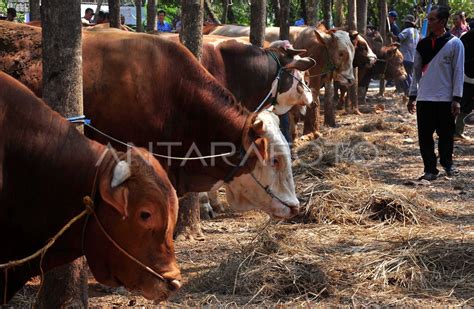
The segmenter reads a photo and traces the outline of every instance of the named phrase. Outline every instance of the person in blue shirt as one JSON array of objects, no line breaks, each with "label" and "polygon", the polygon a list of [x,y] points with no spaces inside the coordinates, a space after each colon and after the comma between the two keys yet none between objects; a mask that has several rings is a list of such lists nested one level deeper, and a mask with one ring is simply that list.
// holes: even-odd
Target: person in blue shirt
[{"label": "person in blue shirt", "polygon": [[398,15],[396,11],[390,11],[388,14],[390,27],[390,31],[391,33],[392,31],[393,35],[398,36],[400,32],[400,29],[396,22]]},{"label": "person in blue shirt", "polygon": [[299,19],[294,22],[294,26],[303,26],[305,25],[305,21],[304,18],[301,18]]},{"label": "person in blue shirt", "polygon": [[172,27],[171,24],[170,24],[164,20],[166,15],[166,14],[164,10],[159,10],[158,13],[157,32],[170,32],[172,31]]}]

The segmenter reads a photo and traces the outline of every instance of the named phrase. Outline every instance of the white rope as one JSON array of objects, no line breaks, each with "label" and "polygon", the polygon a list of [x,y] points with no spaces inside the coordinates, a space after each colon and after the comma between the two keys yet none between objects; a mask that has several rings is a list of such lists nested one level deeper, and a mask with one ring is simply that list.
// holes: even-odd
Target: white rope
[{"label": "white rope", "polygon": [[[224,157],[229,156],[234,154],[233,152],[229,152],[221,154],[204,156],[198,157],[182,157],[168,156],[160,154],[155,153],[150,151],[151,154],[157,157],[168,159],[179,160],[183,161],[200,160],[220,157]],[[74,123],[81,123],[88,127],[107,138],[129,148],[138,148],[134,146],[126,143],[111,136],[103,132],[81,119],[78,120],[73,120],[69,122]]]}]

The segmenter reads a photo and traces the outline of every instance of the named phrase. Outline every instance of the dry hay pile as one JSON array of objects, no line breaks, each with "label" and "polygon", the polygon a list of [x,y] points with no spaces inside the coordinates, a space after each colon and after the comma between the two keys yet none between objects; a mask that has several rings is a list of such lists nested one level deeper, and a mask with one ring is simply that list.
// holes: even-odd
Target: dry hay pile
[{"label": "dry hay pile", "polygon": [[394,244],[382,252],[368,253],[365,258],[366,262],[362,264],[363,272],[358,273],[359,280],[370,280],[371,285],[388,286],[398,286],[412,291],[421,290],[453,289],[459,286],[463,287],[462,290],[457,289],[457,293],[474,296],[474,241],[432,239],[414,239]]},{"label": "dry hay pile", "polygon": [[235,296],[239,301],[239,305],[254,303],[290,301],[297,299],[315,299],[328,295],[329,286],[326,275],[321,270],[322,259],[303,244],[296,239],[290,239],[291,233],[278,231],[276,226],[269,229],[267,225],[251,242],[234,254],[230,256],[215,269],[192,281],[186,289],[186,293],[214,293]]},{"label": "dry hay pile", "polygon": [[304,205],[302,214],[296,218],[294,222],[308,223],[371,224],[382,221],[388,224],[399,222],[403,224],[418,224],[422,222],[431,222],[435,220],[433,208],[430,201],[412,189],[400,188],[381,183],[372,179],[364,164],[369,164],[378,155],[377,150],[362,134],[354,134],[341,139],[336,143],[328,143],[323,139],[316,140],[305,146],[301,147],[297,150],[298,158],[294,166],[296,189]]}]

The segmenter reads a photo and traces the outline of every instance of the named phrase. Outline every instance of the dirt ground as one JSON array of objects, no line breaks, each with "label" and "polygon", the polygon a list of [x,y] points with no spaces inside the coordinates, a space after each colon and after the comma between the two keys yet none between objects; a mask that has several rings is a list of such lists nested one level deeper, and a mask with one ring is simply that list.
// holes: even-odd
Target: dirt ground
[{"label": "dirt ground", "polygon": [[[337,305],[360,306],[474,306],[474,143],[455,142],[455,161],[461,174],[448,179],[442,171],[440,178],[430,183],[416,181],[423,171],[417,141],[415,116],[409,115],[400,104],[401,99],[389,89],[384,97],[377,97],[373,91],[369,95],[369,104],[362,109],[371,112],[376,104],[382,104],[385,110],[361,115],[346,115],[341,110],[337,116],[338,128],[323,128],[323,137],[316,144],[299,143],[294,169],[298,195],[303,202],[304,214],[289,222],[271,222],[265,214],[254,212],[238,214],[229,211],[202,223],[206,241],[181,241],[176,243],[177,255],[185,282],[184,288],[164,305],[175,307],[212,305],[217,306],[324,306]],[[153,306],[152,302],[121,289],[108,289],[91,279],[89,287],[90,307]],[[39,281],[34,279],[15,298],[13,305],[27,306],[32,300]],[[474,137],[474,129],[467,126],[467,134]],[[322,158],[315,155],[320,149],[324,152]],[[310,162],[321,159],[310,167]]]}]

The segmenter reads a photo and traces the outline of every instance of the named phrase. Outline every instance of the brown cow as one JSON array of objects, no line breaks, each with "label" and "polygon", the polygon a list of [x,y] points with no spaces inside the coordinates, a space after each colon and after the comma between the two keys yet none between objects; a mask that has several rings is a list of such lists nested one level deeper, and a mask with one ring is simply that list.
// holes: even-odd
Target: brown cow
[{"label": "brown cow", "polygon": [[[290,47],[278,46],[263,49],[244,42],[238,39],[219,36],[208,35],[203,37],[202,65],[224,86],[231,91],[238,101],[242,102],[248,110],[255,110],[270,91],[276,100],[273,110],[276,114],[281,115],[285,113],[295,105],[309,105],[313,99],[312,94],[305,82],[303,72],[315,65],[315,61],[308,57],[302,58],[297,55],[304,52],[304,50],[295,50]],[[175,36],[165,36],[175,42],[179,42],[179,38]],[[264,106],[269,107],[269,101]]]},{"label": "brown cow", "polygon": [[[178,157],[183,157],[231,153],[217,158],[184,161],[173,159],[160,158],[170,179],[180,195],[187,192],[206,191],[217,188],[226,183],[228,200],[237,210],[261,209],[273,216],[281,218],[291,217],[298,212],[299,203],[296,197],[291,169],[290,152],[278,127],[278,118],[265,111],[256,115],[241,106],[230,93],[201,66],[187,49],[180,45],[153,35],[102,30],[98,32],[83,32],[84,110],[95,127],[120,140],[151,148],[156,153]],[[0,22],[0,34],[5,35],[23,33],[23,41],[39,43],[41,35],[37,28]],[[24,78],[21,69],[8,59],[16,58],[19,51],[0,58],[0,68],[28,82],[28,86],[40,95],[41,80]],[[89,136],[106,143],[111,141],[99,133],[88,131]],[[31,61],[36,70],[33,76],[39,76],[40,64]],[[243,167],[233,168],[240,161],[244,161]],[[36,50],[26,56],[38,55]],[[2,28],[10,29],[2,33]],[[273,194],[268,194],[266,190],[271,190]],[[13,46],[19,42],[8,43]],[[8,54],[12,50],[2,51]]]},{"label": "brown cow", "polygon": [[[69,262],[84,254],[95,277],[99,282],[112,286],[124,286],[131,290],[135,290],[150,299],[162,300],[179,287],[180,273],[176,263],[172,238],[177,216],[178,199],[175,192],[164,170],[159,163],[144,150],[135,149],[129,153],[118,153],[81,135],[69,122],[52,110],[23,85],[4,73],[0,73],[0,159],[0,264],[20,259],[32,254],[41,248],[71,219],[84,210],[83,197],[96,190],[94,214],[87,221],[84,217],[69,228],[47,252],[41,264],[44,271]],[[0,269],[0,298],[3,303],[6,291],[7,302],[32,277],[40,273],[40,257],[28,263],[7,270],[8,277],[4,275],[4,269]],[[108,239],[106,233],[130,254],[162,276],[163,280],[152,274],[125,255]],[[98,219],[104,228],[100,229]]]},{"label": "brown cow", "polygon": [[321,86],[325,83],[329,83],[335,80],[344,85],[350,86],[354,79],[352,63],[354,58],[354,46],[349,36],[348,32],[340,30],[326,30],[322,25],[317,28],[307,27],[300,33],[294,44],[295,48],[308,50],[303,55],[317,60],[317,65],[309,70],[310,78],[309,84],[313,91],[313,103],[307,111],[306,114],[303,134],[307,134],[319,131],[319,116],[320,110],[319,95]]},{"label": "brown cow", "polygon": [[[250,37],[250,26],[228,25],[216,25],[212,26],[208,25],[203,28],[207,31],[202,33],[204,34],[217,35],[229,37]],[[266,27],[265,32],[265,40],[268,42],[273,42],[279,40],[280,36],[279,37],[280,27]],[[305,30],[305,27],[295,26],[291,26],[289,30],[289,39],[290,43],[294,44],[297,38],[301,31]]]}]

